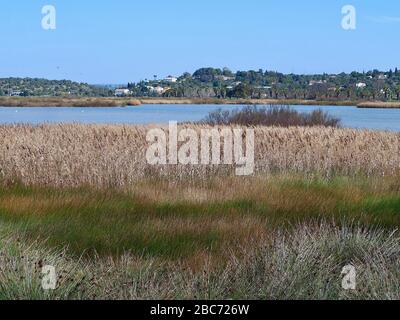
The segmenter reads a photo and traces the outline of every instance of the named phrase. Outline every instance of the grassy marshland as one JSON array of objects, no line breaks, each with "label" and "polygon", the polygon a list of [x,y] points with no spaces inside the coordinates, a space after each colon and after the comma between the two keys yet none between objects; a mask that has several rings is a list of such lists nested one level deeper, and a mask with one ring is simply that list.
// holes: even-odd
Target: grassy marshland
[{"label": "grassy marshland", "polygon": [[[144,181],[128,191],[96,190],[91,188],[61,189],[12,185],[2,188],[0,194],[0,256],[4,261],[0,270],[0,298],[259,298],[264,299],[331,298],[400,298],[400,237],[395,231],[400,224],[400,184],[398,179],[338,178],[331,180],[293,176],[276,176],[268,178],[231,178],[178,184],[165,181]],[[44,264],[53,264],[58,268],[60,277],[58,290],[45,294],[40,288],[40,267]],[[341,290],[341,268],[350,262],[359,270],[358,291],[348,292]]]},{"label": "grassy marshland", "polygon": [[350,180],[343,178],[326,181],[315,178],[310,180],[294,177],[274,177],[269,179],[256,178],[244,180],[239,178],[210,181],[206,183],[189,184],[183,183],[179,185],[165,181],[141,183],[128,192],[94,190],[90,188],[68,189],[64,190],[49,188],[25,187],[19,185],[2,188],[0,192],[0,217],[2,221],[21,229],[33,238],[47,239],[48,244],[54,246],[68,246],[70,252],[77,256],[96,253],[103,256],[116,256],[128,250],[136,254],[174,261],[178,259],[193,260],[213,252],[224,261],[227,248],[234,248],[267,237],[271,230],[277,228],[285,229],[297,224],[316,220],[337,221],[355,221],[361,225],[394,228],[400,226],[400,184],[394,181],[376,182],[362,179]]},{"label": "grassy marshland", "polygon": [[[84,299],[227,298],[280,299],[389,299],[400,299],[400,237],[397,230],[400,224],[399,133],[316,127],[267,128],[256,126],[256,174],[251,177],[233,177],[231,167],[150,167],[145,161],[147,127],[127,126],[75,125],[0,126],[0,299],[42,298]],[[55,265],[59,278],[57,290],[45,292],[40,287],[41,267],[46,264]],[[352,263],[357,269],[357,291],[344,291],[341,287],[341,273],[343,266]],[[198,130],[205,126],[194,125]]]}]

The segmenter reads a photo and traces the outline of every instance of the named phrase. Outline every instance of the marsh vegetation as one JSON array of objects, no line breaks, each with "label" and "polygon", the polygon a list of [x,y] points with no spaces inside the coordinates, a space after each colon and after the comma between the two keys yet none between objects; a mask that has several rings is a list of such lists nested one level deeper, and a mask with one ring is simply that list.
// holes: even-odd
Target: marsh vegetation
[{"label": "marsh vegetation", "polygon": [[218,109],[218,110],[209,114],[201,123],[212,126],[219,125],[263,126],[276,127],[292,127],[296,126],[309,127],[317,126],[326,127],[340,127],[340,119],[333,117],[321,109],[315,110],[310,113],[301,113],[287,106],[274,106],[266,107],[248,106],[242,109],[226,110]]},{"label": "marsh vegetation", "polygon": [[[145,161],[147,126],[69,124],[32,126],[28,125],[0,126],[0,298],[126,299],[182,298],[205,299],[239,298],[262,299],[400,299],[400,251],[398,229],[400,223],[399,134],[395,133],[323,127],[275,127],[255,126],[256,174],[250,177],[235,177],[231,166],[169,166],[151,167]],[[41,267],[45,264],[55,265],[59,276],[57,290],[44,292],[40,287]],[[341,288],[341,270],[347,264],[355,265],[357,272],[357,291],[346,291]],[[186,125],[199,130],[206,125]]]}]

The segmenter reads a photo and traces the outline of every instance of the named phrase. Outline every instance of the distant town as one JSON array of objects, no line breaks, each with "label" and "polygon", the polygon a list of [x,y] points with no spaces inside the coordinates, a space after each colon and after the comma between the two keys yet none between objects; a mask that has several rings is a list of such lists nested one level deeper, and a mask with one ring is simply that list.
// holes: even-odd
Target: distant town
[{"label": "distant town", "polygon": [[400,72],[397,68],[387,71],[371,70],[373,71],[331,74],[299,75],[260,70],[240,71],[234,72],[227,68],[202,68],[192,73],[185,73],[179,76],[169,75],[162,77],[155,75],[148,79],[123,85],[92,85],[65,80],[52,80],[25,78],[6,78],[0,79],[0,96],[75,97],[145,97],[188,98],[216,98],[227,99],[231,98],[268,99],[291,99],[341,101],[346,100],[396,101],[400,100]]}]

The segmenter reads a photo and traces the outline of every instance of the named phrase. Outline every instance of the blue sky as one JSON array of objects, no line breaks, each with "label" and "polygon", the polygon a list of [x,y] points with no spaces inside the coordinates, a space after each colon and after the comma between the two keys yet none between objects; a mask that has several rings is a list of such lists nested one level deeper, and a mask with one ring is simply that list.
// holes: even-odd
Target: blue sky
[{"label": "blue sky", "polygon": [[[161,77],[171,74],[178,75],[186,71],[191,72],[202,66],[229,67],[234,70],[261,69],[275,70],[287,73],[314,73],[393,68],[399,67],[400,0],[192,0],[112,0],[45,0],[2,0],[0,12],[0,77],[17,76],[42,77],[53,79],[64,78],[92,83],[123,83],[149,78],[155,74]],[[57,10],[57,30],[47,32],[41,28],[42,8],[46,4],[54,5]],[[341,28],[342,8],[346,4],[354,5],[357,10],[357,30],[347,32]]]}]

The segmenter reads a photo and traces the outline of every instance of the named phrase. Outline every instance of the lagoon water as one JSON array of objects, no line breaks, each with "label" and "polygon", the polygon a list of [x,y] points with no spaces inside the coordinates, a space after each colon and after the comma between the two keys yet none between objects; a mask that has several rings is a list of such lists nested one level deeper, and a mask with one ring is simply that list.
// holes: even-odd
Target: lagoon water
[{"label": "lagoon water", "polygon": [[[228,110],[240,108],[244,106],[224,105],[140,105],[142,106],[114,108],[116,107],[104,108],[105,107],[82,108],[74,108],[68,107],[64,108],[34,107],[15,108],[11,107],[0,107],[0,124],[28,123],[32,124],[49,123],[70,123],[74,122],[85,123],[115,123],[138,124],[148,124],[167,123],[170,121],[176,121],[180,122],[189,121],[197,121],[202,119],[210,112],[219,109]],[[293,109],[303,112],[310,112],[319,108],[324,110],[336,117],[340,118],[344,127],[373,129],[380,130],[388,130],[400,132],[400,109],[359,109],[355,107],[341,106],[292,106]]]}]

